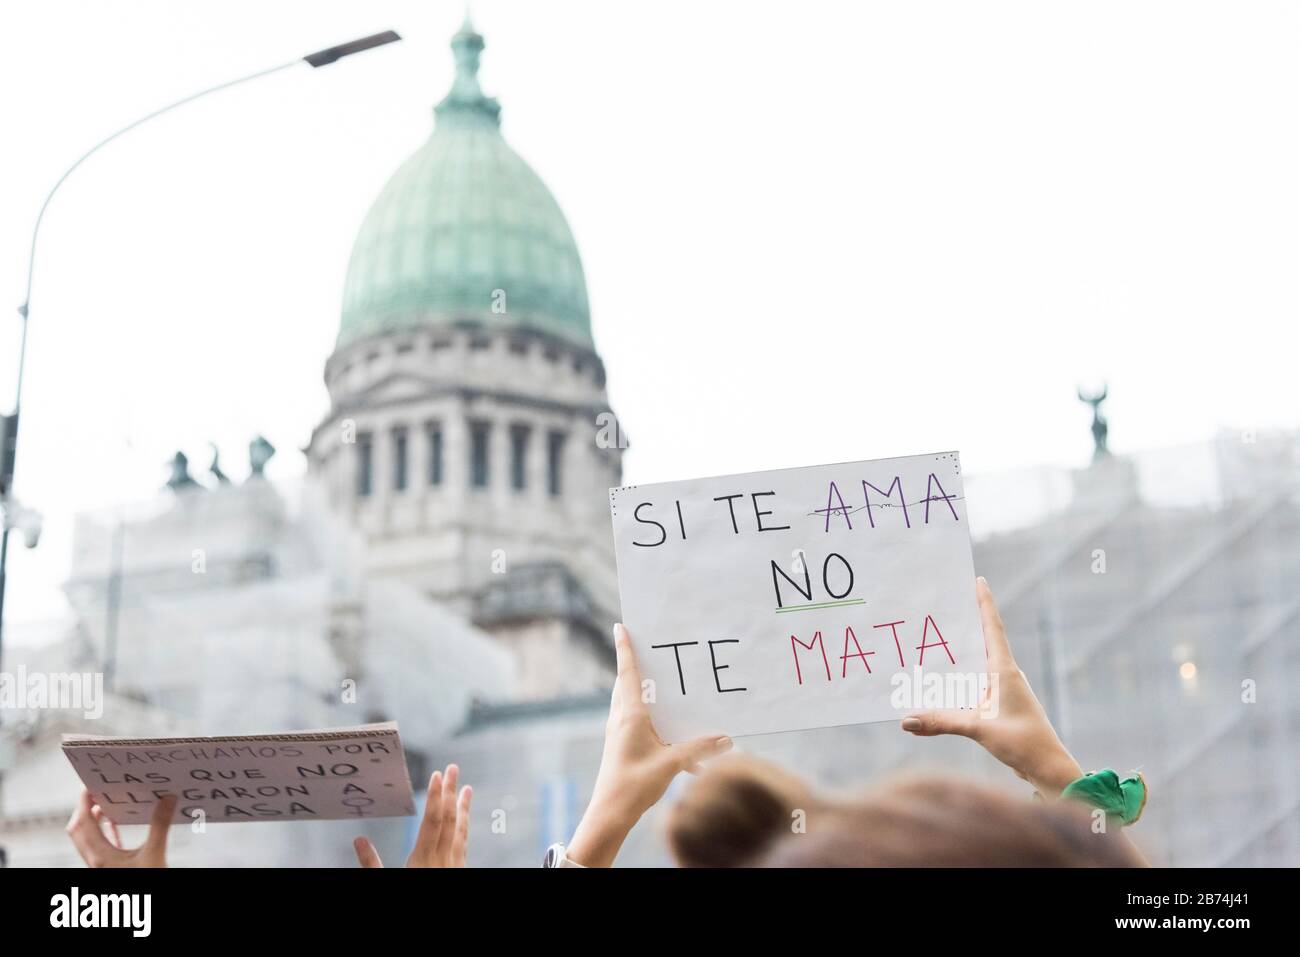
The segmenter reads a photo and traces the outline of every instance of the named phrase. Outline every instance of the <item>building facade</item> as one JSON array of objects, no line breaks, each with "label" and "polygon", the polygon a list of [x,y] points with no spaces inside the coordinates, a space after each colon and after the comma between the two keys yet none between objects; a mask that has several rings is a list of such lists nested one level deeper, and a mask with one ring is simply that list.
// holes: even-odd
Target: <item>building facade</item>
[{"label": "building facade", "polygon": [[[992,584],[1014,653],[1062,738],[1085,769],[1141,770],[1150,788],[1149,804],[1131,836],[1154,864],[1170,866],[1296,866],[1300,855],[1300,665],[1300,435],[1225,433],[1212,442],[1121,457],[1107,456],[1077,471],[1048,468],[965,478],[976,570]],[[475,847],[480,865],[530,863],[549,842],[568,840],[589,797],[601,755],[607,695],[548,702],[477,706],[443,752],[456,757],[484,804],[510,809],[511,830],[486,835]],[[894,721],[748,737],[737,747],[774,760],[827,788],[862,788],[896,771],[925,770],[978,776],[1027,801],[1031,790],[972,742],[960,737],[913,738]],[[631,835],[619,864],[670,865],[659,831],[684,775]]]},{"label": "building facade", "polygon": [[613,662],[607,627],[618,600],[606,490],[621,483],[622,440],[606,396],[604,366],[594,346],[582,261],[564,215],[545,185],[501,136],[499,103],[482,92],[477,75],[484,41],[467,22],[452,40],[456,74],[450,92],[436,107],[431,137],[393,174],[365,219],[350,258],[338,342],[324,369],[331,407],[306,448],[311,472],[328,491],[329,501],[365,536],[368,574],[402,580],[487,629],[514,652],[521,665],[520,695],[541,698],[603,686]]}]

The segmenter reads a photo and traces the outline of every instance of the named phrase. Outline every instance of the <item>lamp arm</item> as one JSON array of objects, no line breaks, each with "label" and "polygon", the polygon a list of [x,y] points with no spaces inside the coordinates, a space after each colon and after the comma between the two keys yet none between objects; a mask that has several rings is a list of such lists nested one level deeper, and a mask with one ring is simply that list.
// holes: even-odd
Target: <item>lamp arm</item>
[{"label": "lamp arm", "polygon": [[[212,86],[170,103],[143,116],[118,130],[97,143],[78,158],[59,178],[46,196],[40,208],[33,231],[29,255],[29,265],[23,302],[19,309],[25,323],[29,306],[37,241],[42,221],[50,202],[61,186],[80,165],[106,145],[139,126],[169,111],[208,95],[294,66],[304,61],[297,59]],[[19,385],[19,395],[21,392],[21,370],[20,366]]]},{"label": "lamp arm", "polygon": [[[18,307],[21,323],[18,363],[9,440],[16,445],[24,379],[29,310],[37,243],[44,215],[55,194],[72,173],[90,157],[111,142],[144,123],[176,108],[212,93],[288,68],[304,61],[296,59],[285,63],[212,86],[168,104],[138,119],[101,140],[84,153],[59,177],[42,203],[33,229],[23,303]],[[10,448],[8,463],[0,463],[0,468],[9,472],[3,478],[6,487],[6,501],[0,501],[0,511],[3,515],[3,527],[0,531],[0,651],[3,647],[3,612],[6,587],[6,571],[10,528],[10,510],[17,506],[12,501],[13,466],[16,466],[16,451]]]}]

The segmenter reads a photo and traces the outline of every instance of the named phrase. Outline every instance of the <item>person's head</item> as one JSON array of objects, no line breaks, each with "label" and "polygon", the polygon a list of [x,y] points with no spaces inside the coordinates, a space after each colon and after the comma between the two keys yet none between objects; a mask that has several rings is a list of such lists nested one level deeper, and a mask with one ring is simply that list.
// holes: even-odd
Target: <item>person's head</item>
[{"label": "person's head", "polygon": [[669,846],[680,867],[739,867],[752,863],[779,839],[790,832],[797,811],[807,814],[811,805],[819,803],[803,780],[775,764],[749,755],[733,754],[710,763],[669,812],[666,831]]},{"label": "person's head", "polygon": [[1007,795],[985,784],[945,775],[895,776],[858,795],[831,800],[816,795],[802,780],[772,763],[746,755],[735,755],[709,764],[669,813],[667,831],[669,847],[680,866],[730,867],[735,866],[838,867],[875,866],[1138,866],[1142,862],[1111,822],[1110,834],[1094,834],[1091,815],[1084,806],[1068,802],[1045,804]]},{"label": "person's head", "polygon": [[791,835],[773,844],[759,863],[765,867],[1127,867],[1143,865],[1140,857],[1121,835],[1119,825],[1111,821],[1102,833],[1095,832],[1089,809],[1073,801],[1043,803],[1010,796],[985,784],[944,775],[893,778],[846,805],[836,814],[811,823],[806,834]]}]

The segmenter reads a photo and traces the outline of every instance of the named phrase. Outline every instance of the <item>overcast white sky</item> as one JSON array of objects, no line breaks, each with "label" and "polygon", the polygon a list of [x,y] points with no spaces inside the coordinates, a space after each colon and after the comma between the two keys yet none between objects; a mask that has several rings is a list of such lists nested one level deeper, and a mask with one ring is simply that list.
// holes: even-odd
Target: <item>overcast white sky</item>
[{"label": "overcast white sky", "polygon": [[[1300,308],[1300,6],[1293,3],[1007,3],[477,2],[473,18],[486,39],[482,83],[502,101],[504,134],[550,186],[569,217],[586,265],[598,346],[608,364],[611,398],[632,439],[627,478],[637,482],[958,448],[968,472],[1087,461],[1091,443],[1075,383],[1108,377],[1113,446],[1121,452],[1207,438],[1218,428],[1296,426],[1296,329]],[[74,511],[151,494],[178,446],[205,468],[208,440],[220,443],[228,472],[244,474],[248,438],[261,430],[280,448],[272,475],[301,473],[300,447],[327,406],[320,371],[333,343],[350,241],[384,180],[423,139],[452,74],[448,41],[464,13],[460,2],[45,2],[3,6],[0,119],[6,142],[0,225],[0,305],[20,302],[31,226],[47,188],[86,146],[141,114],[204,86],[390,26],[406,41],[321,70],[295,69],[189,106],[116,142],[70,178],[45,219],[35,282],[18,495],[47,516],[41,547],[12,553],[9,621],[38,621],[59,612]],[[17,316],[0,311],[0,405],[8,408],[17,343]]]}]

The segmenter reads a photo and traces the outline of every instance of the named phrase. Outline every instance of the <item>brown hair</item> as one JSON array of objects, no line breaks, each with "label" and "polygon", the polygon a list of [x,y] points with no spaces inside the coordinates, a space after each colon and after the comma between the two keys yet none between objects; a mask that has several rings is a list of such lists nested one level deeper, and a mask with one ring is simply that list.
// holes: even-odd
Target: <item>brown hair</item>
[{"label": "brown hair", "polygon": [[800,779],[768,761],[738,754],[711,764],[669,813],[667,832],[670,847],[680,866],[885,867],[1141,866],[1144,862],[1113,821],[1103,834],[1094,833],[1089,809],[1073,802],[1036,803],[1006,794],[985,784],[944,775],[894,777],[855,797],[832,801],[817,797]]},{"label": "brown hair", "polygon": [[668,844],[680,867],[739,867],[751,863],[778,839],[789,833],[796,811],[806,811],[815,800],[810,789],[801,779],[770,761],[735,753],[713,761],[669,812],[666,831]]},{"label": "brown hair", "polygon": [[984,784],[941,775],[928,775],[890,780],[807,833],[782,839],[761,862],[766,867],[1135,867],[1145,863],[1112,820],[1101,834],[1094,831],[1089,809],[1075,802],[1036,803],[1010,796]]}]

